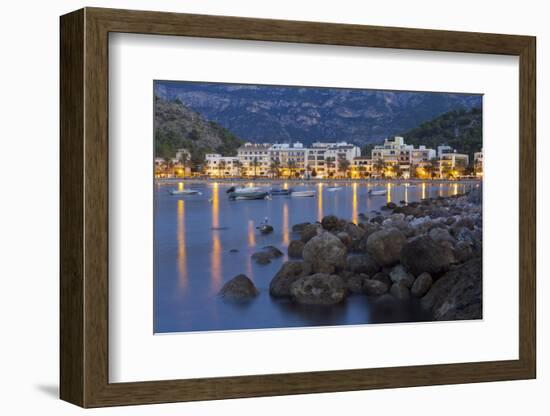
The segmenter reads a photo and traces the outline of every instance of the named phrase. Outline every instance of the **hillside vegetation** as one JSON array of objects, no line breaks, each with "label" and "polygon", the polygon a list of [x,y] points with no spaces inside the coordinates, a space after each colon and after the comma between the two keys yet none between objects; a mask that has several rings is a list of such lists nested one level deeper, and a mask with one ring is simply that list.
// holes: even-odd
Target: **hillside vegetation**
[{"label": "hillside vegetation", "polygon": [[155,152],[156,157],[170,158],[174,157],[178,148],[185,148],[191,151],[191,161],[200,164],[204,159],[205,153],[215,152],[225,155],[236,155],[237,149],[243,142],[228,130],[216,123],[205,119],[198,113],[185,106],[182,102],[177,99],[169,101],[155,96],[154,132]]},{"label": "hillside vegetation", "polygon": [[405,143],[412,144],[416,147],[420,145],[425,145],[429,148],[437,149],[437,146],[445,144],[451,146],[459,152],[469,154],[471,159],[473,158],[473,153],[480,151],[482,144],[482,112],[480,108],[473,108],[469,110],[464,109],[447,112],[429,121],[422,123],[417,127],[405,132],[401,134],[405,139]]}]

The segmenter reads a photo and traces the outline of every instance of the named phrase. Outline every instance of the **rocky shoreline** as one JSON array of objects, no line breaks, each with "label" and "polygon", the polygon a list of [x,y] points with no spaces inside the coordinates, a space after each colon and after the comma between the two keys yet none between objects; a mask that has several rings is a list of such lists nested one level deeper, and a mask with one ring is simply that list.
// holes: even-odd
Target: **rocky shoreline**
[{"label": "rocky shoreline", "polygon": [[[465,194],[427,199],[417,202],[395,204],[391,202],[382,207],[381,211],[360,215],[358,224],[330,215],[323,218],[321,222],[295,224],[292,228],[294,238],[288,246],[289,261],[285,262],[270,282],[269,291],[272,297],[289,299],[297,304],[310,305],[333,305],[344,301],[349,296],[363,295],[375,304],[383,304],[389,308],[416,301],[436,320],[482,319],[482,190],[480,186]],[[229,299],[248,300],[258,295],[258,291],[246,276],[240,275],[222,287],[221,295]],[[266,247],[263,252],[253,254],[261,265],[283,255],[276,247]]]}]

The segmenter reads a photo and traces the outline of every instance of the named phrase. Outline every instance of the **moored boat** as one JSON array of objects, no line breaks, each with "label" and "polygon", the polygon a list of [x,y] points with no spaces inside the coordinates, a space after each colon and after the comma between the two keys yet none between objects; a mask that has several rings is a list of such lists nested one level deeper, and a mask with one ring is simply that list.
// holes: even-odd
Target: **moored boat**
[{"label": "moored boat", "polygon": [[343,187],[341,186],[329,186],[331,187],[327,187],[327,191],[332,192],[339,191],[343,189]]},{"label": "moored boat", "polygon": [[178,195],[202,195],[202,194],[199,190],[191,189],[187,189],[179,190],[175,189],[169,191],[170,194],[175,196]]},{"label": "moored boat", "polygon": [[291,194],[292,193],[292,189],[282,188],[284,189],[278,188],[272,188],[271,191],[271,195],[276,196],[287,196]]},{"label": "moored boat", "polygon": [[291,196],[292,197],[313,197],[316,195],[316,191],[294,191],[290,194]]},{"label": "moored boat", "polygon": [[382,196],[387,194],[387,190],[369,190],[368,193],[369,196]]},{"label": "moored boat", "polygon": [[269,196],[269,193],[265,191],[260,191],[238,192],[233,192],[229,193],[229,199],[234,200],[256,200],[267,199],[265,198]]}]

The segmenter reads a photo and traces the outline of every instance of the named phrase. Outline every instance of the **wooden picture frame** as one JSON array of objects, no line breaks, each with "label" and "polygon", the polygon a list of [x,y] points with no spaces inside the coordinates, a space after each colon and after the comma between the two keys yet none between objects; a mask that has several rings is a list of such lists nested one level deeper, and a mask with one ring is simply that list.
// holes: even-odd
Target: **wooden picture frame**
[{"label": "wooden picture frame", "polygon": [[[535,282],[536,246],[536,154],[535,150],[536,106],[536,41],[534,37],[524,36],[336,24],[92,8],[85,8],[63,16],[60,21],[61,39],[60,49],[61,79],[60,103],[61,158],[60,329],[60,395],[62,399],[83,407],[93,407],[327,392],[536,378]],[[520,138],[519,225],[520,245],[519,262],[519,359],[515,360],[298,373],[123,383],[110,383],[108,377],[108,171],[108,35],[113,32],[355,46],[508,55],[518,56],[520,68]]]}]

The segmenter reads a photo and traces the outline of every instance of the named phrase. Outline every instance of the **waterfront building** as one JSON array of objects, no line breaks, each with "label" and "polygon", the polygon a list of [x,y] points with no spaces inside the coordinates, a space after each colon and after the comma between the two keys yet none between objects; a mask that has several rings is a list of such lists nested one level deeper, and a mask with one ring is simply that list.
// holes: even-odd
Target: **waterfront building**
[{"label": "waterfront building", "polygon": [[439,178],[455,177],[459,177],[464,174],[464,170],[468,167],[469,163],[469,156],[466,154],[456,153],[456,151],[451,152],[446,152],[442,154],[439,160]]},{"label": "waterfront building", "polygon": [[[385,138],[383,145],[376,145],[373,149],[371,153],[372,158],[375,162],[379,160],[383,161],[385,165],[384,172],[383,172],[386,177],[392,177],[399,176],[408,177],[411,160],[411,152],[414,146],[405,144],[403,136],[395,136],[392,138]],[[377,175],[381,174],[380,168],[375,169]]]},{"label": "waterfront building", "polygon": [[331,143],[315,142],[308,150],[308,165],[311,172],[315,171],[318,178],[339,177],[347,177],[355,158],[361,156],[361,151],[359,147],[344,141]]},{"label": "waterfront building", "polygon": [[267,143],[262,143],[260,144],[247,142],[238,149],[238,159],[242,166],[242,176],[257,177],[267,177],[269,173],[269,169],[271,162],[270,152],[271,144]]},{"label": "waterfront building", "polygon": [[224,156],[215,153],[205,154],[206,174],[211,177],[238,177],[241,173],[240,169],[241,165],[238,157],[232,156]]},{"label": "waterfront building", "polygon": [[475,175],[480,178],[484,177],[483,176],[483,150],[482,148],[480,152],[475,152],[474,155],[474,165]]},{"label": "waterfront building", "polygon": [[290,143],[274,144],[269,148],[269,155],[271,161],[268,172],[272,176],[295,177],[304,177],[308,169],[307,160],[308,149],[304,147],[302,143],[298,142]]},{"label": "waterfront building", "polygon": [[[410,160],[409,173],[409,177],[421,177],[426,175],[426,168],[432,163],[431,161],[436,158],[436,151],[433,149],[427,148],[423,145],[421,145],[416,149],[413,148],[410,152]],[[411,168],[414,172],[410,172]]]},{"label": "waterfront building", "polygon": [[355,157],[352,164],[351,173],[351,178],[356,179],[367,178],[373,176],[373,159],[369,157],[363,156],[364,157]]}]

